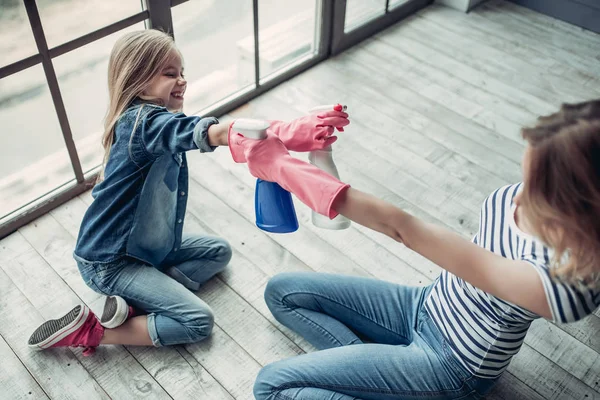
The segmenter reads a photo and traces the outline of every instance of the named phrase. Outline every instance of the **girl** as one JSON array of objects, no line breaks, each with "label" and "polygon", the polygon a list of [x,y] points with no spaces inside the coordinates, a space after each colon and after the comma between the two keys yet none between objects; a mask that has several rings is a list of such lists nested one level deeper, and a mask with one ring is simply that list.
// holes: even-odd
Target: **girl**
[{"label": "girl", "polygon": [[409,287],[371,279],[310,273],[289,273],[276,276],[267,285],[265,299],[273,315],[283,324],[299,333],[321,351],[273,363],[261,369],[253,390],[258,400],[290,399],[450,399],[479,398],[490,389],[520,348],[531,322],[540,317],[563,323],[580,320],[600,305],[600,100],[565,106],[556,114],[539,118],[537,126],[523,129],[522,134],[528,145],[523,158],[523,182],[498,189],[483,202],[479,231],[471,242],[449,231],[422,221],[385,202],[354,189],[308,164],[291,157],[279,139],[273,135],[262,141],[253,141],[231,132],[230,150],[244,153],[251,174],[263,179],[277,182],[315,210],[332,218],[339,213],[360,224],[386,234],[439,265],[445,270],[434,283],[426,287]]},{"label": "girl", "polygon": [[[226,240],[214,237],[182,234],[188,191],[187,151],[211,152],[218,146],[228,146],[228,126],[221,124],[213,117],[186,116],[181,112],[187,83],[183,75],[182,57],[170,36],[154,29],[128,34],[118,40],[110,56],[108,77],[110,102],[102,142],[105,149],[104,166],[99,182],[92,191],[93,201],[83,218],[74,254],[80,272],[87,285],[97,292],[108,296],[100,320],[84,305],[78,305],[62,317],[42,324],[29,338],[28,345],[40,349],[63,346],[85,346],[84,356],[90,354],[98,344],[121,344],[155,346],[173,345],[200,341],[210,335],[213,325],[213,315],[210,307],[193,293],[206,281],[224,269],[233,254]],[[334,127],[341,131],[348,122],[346,113],[331,111],[318,116],[306,116],[290,122],[272,121],[268,133],[279,136],[290,149],[305,151],[322,148],[335,141]],[[131,305],[147,314],[135,316]]]}]

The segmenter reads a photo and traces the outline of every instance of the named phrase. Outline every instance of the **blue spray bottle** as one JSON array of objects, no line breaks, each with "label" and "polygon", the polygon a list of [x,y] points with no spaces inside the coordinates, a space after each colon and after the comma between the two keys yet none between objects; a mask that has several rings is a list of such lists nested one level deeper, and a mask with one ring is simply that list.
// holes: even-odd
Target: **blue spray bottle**
[{"label": "blue spray bottle", "polygon": [[[291,194],[276,183],[257,179],[255,190],[255,213],[256,225],[262,230],[273,233],[288,233],[295,232],[299,226]],[[233,129],[247,138],[261,140],[267,137],[266,130],[270,125],[268,121],[252,119],[237,119],[233,125]]]}]

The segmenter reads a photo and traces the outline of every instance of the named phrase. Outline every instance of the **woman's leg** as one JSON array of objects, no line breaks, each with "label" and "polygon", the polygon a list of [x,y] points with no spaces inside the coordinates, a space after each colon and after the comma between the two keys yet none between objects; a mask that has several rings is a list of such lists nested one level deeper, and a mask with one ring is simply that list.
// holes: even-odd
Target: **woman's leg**
[{"label": "woman's leg", "polygon": [[265,298],[271,311],[280,322],[299,333],[322,351],[296,357],[271,364],[263,368],[257,378],[254,389],[257,400],[294,399],[328,400],[375,399],[455,399],[473,395],[473,389],[464,382],[469,375],[444,348],[443,339],[422,307],[429,287],[409,287],[372,279],[347,276],[311,273],[288,273],[278,275],[270,281],[265,292]]},{"label": "woman's leg", "polygon": [[273,277],[269,282],[265,291],[265,300],[270,310],[278,321],[300,334],[319,349],[323,349],[367,342],[396,345],[401,344],[407,345],[412,342],[417,313],[429,288],[423,287],[408,287],[374,279],[348,276],[317,273],[284,273]]},{"label": "woman's leg", "polygon": [[254,385],[254,395],[257,400],[352,400],[356,399],[369,400],[414,399],[462,399],[476,397],[473,389],[467,382],[468,374],[450,361],[441,346],[431,345],[423,338],[427,335],[417,330],[411,345],[361,344],[328,349],[295,357],[270,364],[261,370]]},{"label": "woman's leg", "polygon": [[180,248],[176,251],[172,251],[165,259],[160,267],[167,274],[182,284],[189,289],[195,291],[199,289],[202,284],[224,269],[230,261],[232,255],[232,251],[228,242],[221,238],[209,236],[185,236],[182,240]]}]

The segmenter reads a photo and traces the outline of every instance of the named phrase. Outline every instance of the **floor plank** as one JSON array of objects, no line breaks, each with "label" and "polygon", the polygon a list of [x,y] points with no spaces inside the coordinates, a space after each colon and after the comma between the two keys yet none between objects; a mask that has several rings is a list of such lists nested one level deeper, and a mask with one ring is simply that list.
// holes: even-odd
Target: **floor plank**
[{"label": "floor plank", "polygon": [[[586,82],[597,77],[598,71],[597,63],[593,63],[593,58],[583,56],[576,52],[566,51],[549,45],[539,46],[540,41],[538,37],[530,31],[527,35],[521,29],[524,24],[516,23],[510,12],[485,12],[485,8],[469,14],[468,18],[464,18],[460,15],[445,7],[434,6],[425,13],[420,14],[425,18],[445,24],[449,27],[457,29],[463,29],[464,32],[496,44],[507,51],[523,59],[527,59],[536,64],[542,60],[542,66],[562,76],[572,76],[582,82]],[[460,27],[453,27],[460,23]]]},{"label": "floor plank", "polygon": [[8,398],[17,400],[26,399],[49,399],[46,394],[16,355],[4,339],[0,336],[0,359],[3,361],[0,364],[0,388],[2,388],[2,395]]}]

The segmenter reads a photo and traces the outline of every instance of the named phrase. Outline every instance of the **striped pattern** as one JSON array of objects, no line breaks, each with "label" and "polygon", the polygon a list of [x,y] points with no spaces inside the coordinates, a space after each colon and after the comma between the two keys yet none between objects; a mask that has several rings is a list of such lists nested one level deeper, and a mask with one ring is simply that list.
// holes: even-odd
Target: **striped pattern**
[{"label": "striped pattern", "polygon": [[[506,369],[511,359],[520,349],[531,322],[539,316],[527,310],[486,293],[448,272],[444,271],[437,280],[425,304],[428,311],[450,344],[454,353],[466,368],[477,376],[491,378],[498,376]],[[486,199],[481,209],[479,230],[473,239],[474,243],[506,258],[517,260],[524,260],[532,264],[541,277],[552,313],[554,321],[564,323],[578,320],[591,313],[600,303],[600,291],[594,291],[584,288],[576,288],[551,279],[549,268],[551,253],[539,240],[521,231],[514,221],[514,197],[521,187],[521,183],[503,187],[495,191]]]}]

